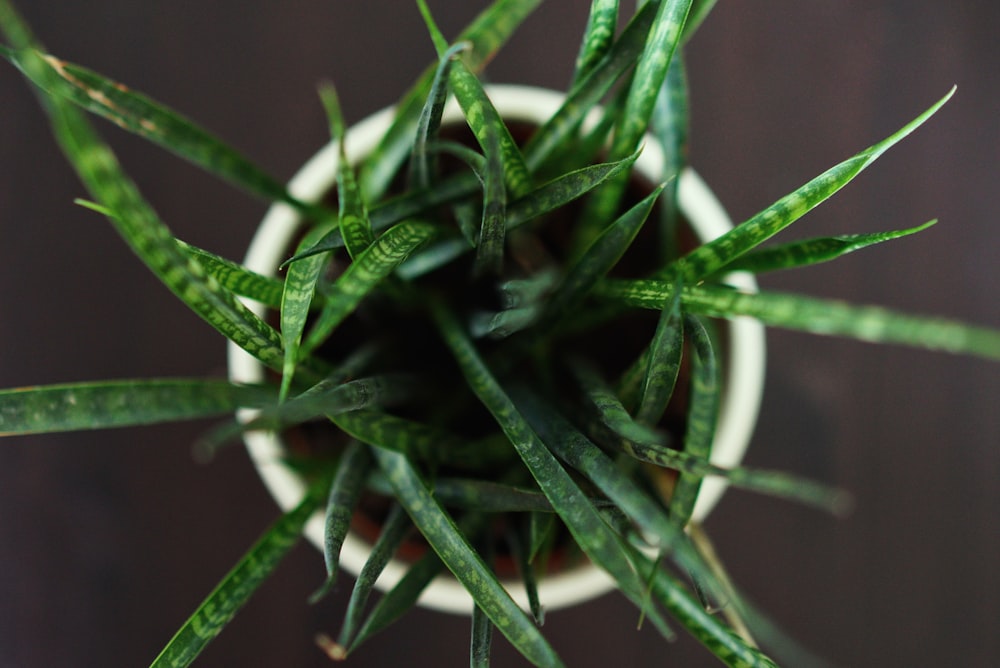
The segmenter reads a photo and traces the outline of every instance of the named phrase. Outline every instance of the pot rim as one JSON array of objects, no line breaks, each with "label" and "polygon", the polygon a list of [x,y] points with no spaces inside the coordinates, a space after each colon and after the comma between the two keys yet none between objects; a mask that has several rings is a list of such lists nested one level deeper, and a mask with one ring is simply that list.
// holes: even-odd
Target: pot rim
[{"label": "pot rim", "polygon": [[[752,319],[738,316],[730,321],[729,351],[725,361],[727,382],[721,402],[719,424],[711,458],[712,463],[726,468],[739,464],[749,444],[761,403],[765,366],[764,326]],[[281,460],[283,451],[279,436],[266,432],[247,432],[244,439],[250,458],[273,498],[284,511],[296,506],[305,493],[305,482]],[[248,268],[272,276],[301,220],[296,210],[284,203],[275,203],[268,210],[251,242],[244,262]],[[588,562],[540,580],[538,594],[548,611],[578,604],[616,588],[614,581],[603,571]],[[717,237],[734,227],[727,213],[704,181],[689,167],[681,173],[678,188],[679,206],[703,242]],[[547,89],[516,85],[487,85],[488,95],[505,118],[530,122],[542,122],[561,105],[565,94]],[[296,197],[309,202],[318,200],[334,186],[340,146],[331,141],[314,155],[289,182],[288,189]],[[460,583],[448,574],[437,577],[418,599],[421,606],[445,612],[470,615],[473,601]],[[387,108],[370,116],[350,128],[345,139],[345,152],[350,156],[365,155],[374,149],[385,128],[392,122],[394,108]],[[228,345],[229,376],[234,382],[257,383],[264,381],[264,368],[252,357],[230,341]],[[709,478],[703,482],[692,518],[702,522],[717,504],[728,485],[720,478]],[[342,546],[341,567],[356,575],[364,564],[371,546],[351,532]],[[648,175],[660,173],[664,155],[655,141],[647,142],[635,165]],[[375,585],[384,592],[393,587],[405,573],[408,566],[394,560],[388,564]],[[319,510],[307,523],[303,533],[322,551],[324,527],[323,513]],[[751,274],[732,273],[727,280],[741,289],[756,291],[757,286]],[[527,594],[519,581],[503,582],[520,606],[527,607]],[[453,99],[444,111],[444,123],[462,119]],[[264,315],[264,306],[247,300],[246,305],[258,315]],[[255,411],[243,410],[237,415],[242,420],[251,418]],[[597,122],[597,110],[588,117],[587,123]]]}]

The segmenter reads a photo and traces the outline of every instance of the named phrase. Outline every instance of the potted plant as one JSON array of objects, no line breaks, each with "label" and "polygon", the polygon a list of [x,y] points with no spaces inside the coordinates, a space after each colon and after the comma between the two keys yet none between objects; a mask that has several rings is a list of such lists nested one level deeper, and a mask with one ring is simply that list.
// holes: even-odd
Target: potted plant
[{"label": "potted plant", "polygon": [[[244,426],[210,433],[209,444],[244,430],[274,429],[326,417],[347,437],[328,451],[288,449],[287,458],[310,482],[305,497],[281,518],[184,626],[157,661],[181,665],[191,660],[276,564],[308,518],[327,498],[326,561],[332,584],[338,550],[365,484],[399,503],[367,512],[386,521],[372,564],[392,553],[411,521],[431,547],[368,619],[372,629],[398,613],[386,601],[409,605],[429,576],[446,566],[475,599],[473,653],[477,661],[487,653],[492,623],[533,663],[557,666],[558,660],[531,618],[501,588],[487,561],[502,544],[493,532],[509,535],[529,589],[534,567],[574,542],[667,635],[663,608],[730,665],[769,665],[750,638],[767,630],[699,546],[697,528],[689,523],[705,475],[839,509],[844,497],[831,489],[768,472],[715,468],[709,460],[722,385],[716,359],[728,335],[712,333],[709,318],[755,317],[766,324],[999,357],[1000,334],[973,326],[806,298],[736,291],[724,276],[732,269],[755,272],[814,263],[915,230],[755,248],[825,199],[939,108],[944,99],[897,133],[829,170],[717,240],[687,245],[678,242],[678,175],[683,164],[683,90],[677,48],[692,33],[712,3],[666,2],[644,4],[614,40],[601,39],[618,14],[614,3],[595,3],[573,87],[554,117],[516,139],[474,73],[535,2],[498,2],[452,44],[443,40],[423,6],[440,59],[402,104],[392,125],[368,155],[339,154],[335,200],[311,201],[283,188],[191,123],[98,75],[37,51],[29,32],[8,6],[2,6],[9,57],[43,90],[58,137],[96,201],[85,204],[106,215],[155,274],[207,321],[275,372],[273,385],[167,379],[34,388],[3,393],[3,432],[19,433],[182,419],[249,407],[260,410]],[[73,104],[96,112],[298,212],[311,225],[284,251],[291,259],[281,282],[176,240],[154,215]],[[629,198],[624,191],[655,109],[665,153],[663,182]],[[463,142],[441,129],[440,104],[449,93],[457,97],[473,137]],[[278,327],[242,308],[236,294],[275,307]],[[359,639],[351,624],[329,651],[342,654]],[[333,136],[345,135],[335,97],[327,92]],[[705,605],[727,601],[722,617],[705,612]],[[649,463],[681,473],[666,481]],[[359,577],[359,602],[372,574]],[[592,126],[584,117],[603,102]],[[643,327],[645,339],[625,345]],[[636,310],[649,316],[633,325]]]}]

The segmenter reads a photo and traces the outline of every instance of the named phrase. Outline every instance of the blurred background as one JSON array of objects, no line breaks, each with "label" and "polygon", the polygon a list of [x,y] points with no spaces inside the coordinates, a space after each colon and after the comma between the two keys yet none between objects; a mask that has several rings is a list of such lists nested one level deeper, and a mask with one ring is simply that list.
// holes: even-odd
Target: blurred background
[{"label": "blurred background", "polygon": [[[767,277],[764,285],[1000,325],[997,207],[1000,202],[1000,5],[969,0],[884,0],[824,2],[725,0],[687,48],[693,115],[691,160],[739,221],[840,160],[890,134],[957,84],[958,93],[942,112],[785,236],[898,229],[940,218],[932,230],[807,271]],[[748,463],[786,469],[844,486],[856,494],[857,510],[845,520],[741,492],[730,492],[706,525],[737,583],[794,636],[841,666],[1000,666],[1000,410],[1000,364],[774,331],[769,334],[768,389]],[[208,466],[193,462],[189,444],[205,425],[8,439],[0,443],[0,668],[145,665],[277,513],[242,451],[233,448]],[[327,78],[337,85],[349,122],[389,105],[435,55],[414,3],[398,0],[137,2],[29,0],[21,8],[51,52],[125,82],[199,121],[284,179],[328,138],[315,84]],[[224,342],[148,276],[103,219],[72,204],[83,190],[60,157],[35,101],[15,70],[3,64],[0,84],[0,386],[153,375],[223,375]],[[321,606],[304,603],[323,576],[322,559],[302,544],[201,658],[198,666],[323,666],[329,663],[311,641],[317,631],[337,632],[351,579]],[[224,255],[239,258],[266,206],[102,121],[97,122],[143,190],[180,237]],[[650,627],[636,632],[637,612],[622,598],[612,594],[583,607],[549,614],[544,628],[570,666],[716,666],[688,637],[666,646]],[[548,0],[487,71],[493,81],[566,86],[589,2]],[[467,664],[467,620],[417,611],[352,657],[350,666],[455,666]],[[448,36],[488,3],[429,1]],[[523,665],[499,634],[493,655],[497,666]]]}]

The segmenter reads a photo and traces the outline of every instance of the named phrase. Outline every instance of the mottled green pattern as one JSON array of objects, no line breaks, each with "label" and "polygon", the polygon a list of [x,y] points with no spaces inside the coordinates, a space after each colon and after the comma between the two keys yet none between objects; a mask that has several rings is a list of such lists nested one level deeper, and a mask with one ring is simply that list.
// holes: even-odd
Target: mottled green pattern
[{"label": "mottled green pattern", "polygon": [[0,390],[0,436],[131,426],[198,418],[227,413],[241,407],[256,407],[274,400],[274,391],[266,387],[238,385],[223,380],[169,379],[120,380],[40,386]]},{"label": "mottled green pattern", "polygon": [[659,186],[604,229],[601,233],[577,260],[568,267],[566,276],[548,302],[546,316],[554,320],[558,320],[583,300],[596,283],[608,273],[618,262],[629,248],[648,217],[663,188]]},{"label": "mottled green pattern", "polygon": [[378,538],[372,548],[368,558],[357,576],[345,613],[337,643],[343,648],[349,647],[357,635],[363,620],[363,614],[376,582],[387,564],[404,540],[413,526],[401,505],[394,502],[382,526]]},{"label": "mottled green pattern", "polygon": [[[283,401],[289,394],[299,358],[300,347],[307,320],[312,309],[316,286],[328,258],[326,254],[320,254],[292,263],[286,271],[280,307],[280,324],[284,350],[280,396]],[[322,227],[310,230],[300,243],[299,250],[310,248],[325,234],[328,228]]]},{"label": "mottled green pattern", "polygon": [[680,290],[675,291],[664,303],[653,339],[646,351],[641,357],[639,367],[644,370],[639,391],[638,405],[635,416],[637,423],[653,425],[659,422],[673,393],[679,373],[683,354],[683,333]]},{"label": "mottled green pattern", "polygon": [[610,50],[583,80],[571,89],[559,110],[536,131],[523,150],[528,169],[536,169],[563,146],[576,131],[587,112],[601,101],[621,75],[633,66],[636,58],[641,52],[656,11],[654,3],[646,3],[628,24]]},{"label": "mottled green pattern", "polygon": [[[469,386],[492,415],[574,537],[575,541],[588,556],[615,579],[623,593],[641,607],[644,603],[643,585],[623,553],[618,538],[566,471],[525,421],[452,315],[441,304],[433,304],[434,316],[443,337],[454,355]],[[650,611],[650,620],[663,630],[668,627],[656,611]]]},{"label": "mottled green pattern", "polygon": [[[363,194],[369,202],[384,193],[400,165],[411,150],[420,114],[429,91],[436,67],[432,65],[403,97],[397,107],[396,117],[391,127],[387,130],[375,151],[365,159],[359,178]],[[468,42],[473,46],[463,59],[473,72],[478,72],[509,38],[524,19],[540,4],[541,0],[497,0],[476,17],[460,34],[454,43]]]},{"label": "mottled green pattern", "polygon": [[215,278],[222,287],[237,295],[247,298],[276,309],[280,307],[282,293],[284,289],[282,280],[254,272],[237,263],[186,243],[178,239],[176,243],[183,252],[195,258],[204,268],[207,273]]},{"label": "mottled green pattern", "polygon": [[[741,255],[747,252],[797,220],[809,211],[835,193],[885,152],[925,122],[945,104],[954,93],[954,89],[927,110],[891,136],[833,167],[720,237],[693,250],[678,261],[675,265],[687,283],[692,284],[720,270]],[[668,270],[675,270],[672,265]]]},{"label": "mottled green pattern", "polygon": [[804,267],[830,261],[857,250],[922,231],[934,225],[937,221],[933,220],[922,225],[902,230],[876,233],[845,235],[809,239],[784,244],[771,248],[758,249],[741,256],[726,265],[725,271],[747,271],[756,273]]},{"label": "mottled green pattern", "polygon": [[0,46],[0,54],[12,61],[35,83],[50,94],[57,95],[163,147],[214,174],[267,199],[284,201],[304,210],[313,210],[289,195],[284,186],[234,149],[181,115],[124,85],[84,68],[49,55],[20,53]]},{"label": "mottled green pattern", "polygon": [[351,525],[351,519],[363,492],[365,479],[374,462],[368,446],[355,440],[344,450],[328,493],[325,512],[323,553],[327,576],[320,589],[310,596],[310,603],[316,603],[331,591],[337,580],[340,552]]},{"label": "mottled green pattern", "polygon": [[375,454],[379,465],[394,487],[398,499],[428,542],[448,568],[470,593],[477,604],[516,649],[535,665],[555,667],[563,664],[532,621],[513,600],[478,554],[468,543],[465,537],[450,517],[430,494],[424,482],[405,455],[389,450],[375,448]]},{"label": "mottled green pattern", "polygon": [[616,30],[619,7],[618,0],[592,0],[591,8],[576,63],[574,75],[574,83],[578,82],[593,70],[595,66],[606,54],[613,42]]},{"label": "mottled green pattern", "polygon": [[[719,373],[714,350],[710,337],[701,322],[692,316],[684,316],[685,333],[691,344],[692,360],[689,390],[689,405],[686,416],[683,451],[691,456],[706,460],[710,458],[719,412],[721,389]],[[686,526],[692,516],[702,480],[702,475],[682,471],[676,483],[670,502],[671,519],[680,527]]]},{"label": "mottled green pattern", "polygon": [[[417,131],[410,158],[409,169],[409,185],[414,188],[425,189],[431,186],[432,178],[437,173],[436,154],[429,151],[428,147],[437,137],[448,92],[448,85],[451,66],[454,58],[472,46],[464,41],[447,49],[440,55],[440,61],[434,76],[427,100],[421,111],[417,126]],[[425,5],[420,3],[423,11]]]},{"label": "mottled green pattern", "polygon": [[[875,306],[855,305],[835,300],[820,299],[781,293],[745,293],[723,286],[684,287],[682,297],[685,308],[692,312],[718,317],[751,316],[768,325],[823,334],[841,336],[874,342],[893,343],[1000,360],[1000,331],[943,318],[913,315]],[[670,282],[650,280],[606,280],[597,290],[601,297],[618,303],[641,308],[658,309],[672,289]]]},{"label": "mottled green pattern", "polygon": [[388,230],[354,260],[330,287],[327,293],[327,301],[316,323],[303,344],[303,354],[310,352],[320,345],[339,324],[354,311],[360,302],[418,247],[431,238],[435,232],[435,227],[429,224],[411,221],[402,223]]},{"label": "mottled green pattern", "polygon": [[306,521],[318,507],[329,484],[329,479],[322,479],[311,485],[302,501],[274,524],[266,532],[223,579],[179,630],[153,662],[150,668],[182,668],[191,664],[208,643],[217,635],[273,571],[281,560],[296,543]]},{"label": "mottled green pattern", "polygon": [[[611,159],[619,159],[634,152],[638,147],[649,126],[656,100],[663,86],[674,53],[679,43],[691,0],[661,0],[657,9],[657,13],[636,67],[622,113],[618,118],[610,152]],[[609,220],[613,219],[622,199],[628,179],[620,176],[609,181],[588,204],[576,238],[578,248],[584,247],[603,230]]]}]

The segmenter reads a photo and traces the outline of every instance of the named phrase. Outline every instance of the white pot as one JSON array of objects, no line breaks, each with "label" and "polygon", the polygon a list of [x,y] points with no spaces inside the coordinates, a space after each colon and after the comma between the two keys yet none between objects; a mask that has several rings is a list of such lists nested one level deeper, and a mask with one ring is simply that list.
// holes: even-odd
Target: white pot
[{"label": "white pot", "polygon": [[[765,351],[763,327],[754,320],[739,317],[731,322],[728,352],[725,356],[727,382],[711,462],[727,468],[741,462],[755,424],[763,388]],[[283,449],[279,434],[252,431],[245,436],[246,447],[267,488],[283,510],[296,506],[305,493],[305,482],[282,461]],[[301,221],[295,209],[280,203],[271,206],[251,243],[245,261],[247,267],[262,274],[275,275],[277,266],[282,262]],[[615,587],[609,575],[588,563],[541,580],[538,593],[547,610],[574,605],[598,596]],[[702,241],[717,237],[732,227],[732,222],[711,191],[696,173],[689,169],[680,176],[678,205]],[[488,86],[488,94],[504,118],[541,123],[560,106],[563,94],[545,89],[506,85]],[[332,142],[319,151],[289,182],[289,191],[304,201],[317,201],[334,187],[340,149]],[[422,606],[451,613],[471,614],[472,600],[460,583],[450,576],[439,576],[424,592],[419,602]],[[371,116],[351,128],[346,136],[346,154],[353,157],[364,156],[372,150],[392,119],[393,109],[386,109]],[[230,378],[238,382],[256,383],[264,381],[264,369],[256,360],[230,342],[228,350]],[[702,522],[718,502],[727,485],[719,478],[709,478],[704,482],[692,517]],[[369,544],[351,533],[342,547],[341,567],[356,575],[367,559]],[[655,183],[663,157],[655,141],[649,140],[636,164]],[[376,584],[383,592],[394,586],[406,571],[405,563],[391,561]],[[322,551],[323,539],[323,513],[316,513],[306,525],[305,534]],[[528,607],[523,585],[512,581],[507,587],[519,604]],[[757,285],[749,274],[732,278],[740,287],[755,291]],[[444,122],[458,122],[462,120],[456,105],[450,104],[445,111]],[[247,305],[262,316],[264,308],[255,302]]]}]

